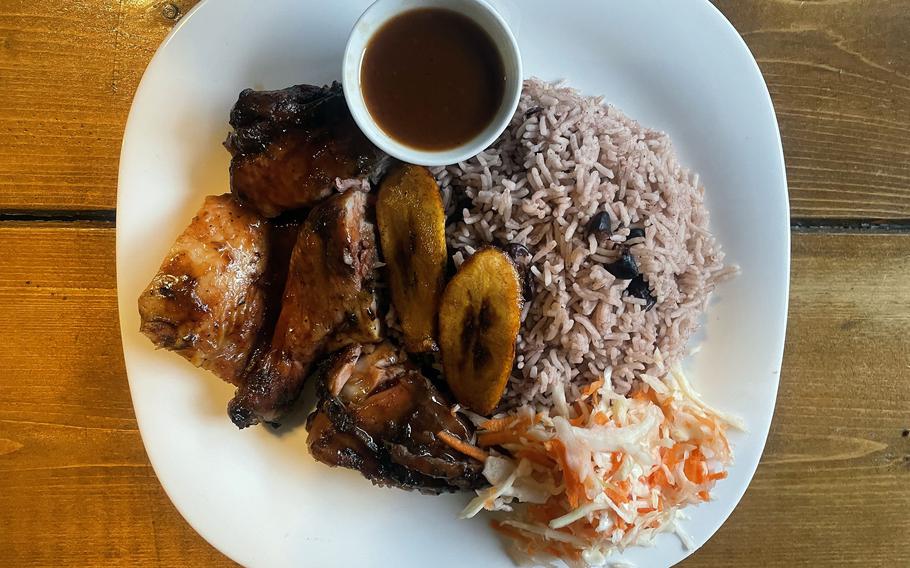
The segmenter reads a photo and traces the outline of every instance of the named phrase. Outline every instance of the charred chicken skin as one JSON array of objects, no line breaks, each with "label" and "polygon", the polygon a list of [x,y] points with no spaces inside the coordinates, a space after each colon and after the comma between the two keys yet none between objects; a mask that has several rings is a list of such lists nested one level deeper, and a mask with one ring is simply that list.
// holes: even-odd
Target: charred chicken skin
[{"label": "charred chicken skin", "polygon": [[261,422],[277,424],[297,400],[314,361],[327,353],[353,343],[379,342],[379,323],[372,279],[376,254],[374,227],[366,218],[366,194],[358,189],[332,196],[313,208],[300,228],[291,257],[280,311],[269,346],[252,359],[245,380],[228,406],[229,417],[240,429]]},{"label": "charred chicken skin", "polygon": [[473,426],[458,415],[446,396],[403,355],[398,346],[383,340],[374,285],[377,245],[365,180],[378,181],[389,159],[363,136],[350,116],[338,83],[328,87],[298,86],[278,91],[243,91],[229,118],[234,129],[224,144],[231,153],[231,195],[207,197],[201,210],[173,246],[158,273],[139,299],[142,330],[157,346],[172,350],[238,387],[228,406],[228,415],[240,429],[263,422],[277,426],[293,408],[309,376],[315,375],[320,402],[307,421],[309,450],[318,461],[357,470],[376,484],[435,493],[474,489],[483,485],[482,462],[455,449],[473,437]]},{"label": "charred chicken skin", "polygon": [[308,444],[313,457],[326,464],[358,470],[375,484],[420,490],[429,494],[479,487],[483,483],[481,462],[457,452],[439,438],[440,431],[466,442],[472,436],[473,428],[457,415],[445,396],[415,368],[401,362],[397,349],[387,342],[376,346],[352,345],[334,354],[322,368],[317,388],[320,395],[318,406],[308,419]]},{"label": "charred chicken skin", "polygon": [[230,115],[230,124],[233,128],[224,144],[232,156],[230,171],[232,193],[270,219],[284,211],[313,206],[331,194],[335,179],[366,178],[376,181],[385,168],[388,157],[369,142],[356,125],[347,107],[340,84],[336,82],[329,86],[299,85],[276,91],[256,91],[249,89],[242,91]]}]

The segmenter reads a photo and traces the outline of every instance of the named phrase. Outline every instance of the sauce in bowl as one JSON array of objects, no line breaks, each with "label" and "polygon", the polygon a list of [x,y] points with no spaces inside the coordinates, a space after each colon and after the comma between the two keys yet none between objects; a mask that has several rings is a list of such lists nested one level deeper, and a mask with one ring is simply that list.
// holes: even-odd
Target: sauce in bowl
[{"label": "sauce in bowl", "polygon": [[407,146],[423,150],[444,150],[457,147],[469,141],[479,134],[493,121],[503,101],[506,83],[506,75],[502,57],[493,40],[479,25],[464,15],[443,8],[422,8],[405,12],[386,22],[372,37],[366,47],[361,64],[360,77],[365,105],[376,124],[390,137]]}]

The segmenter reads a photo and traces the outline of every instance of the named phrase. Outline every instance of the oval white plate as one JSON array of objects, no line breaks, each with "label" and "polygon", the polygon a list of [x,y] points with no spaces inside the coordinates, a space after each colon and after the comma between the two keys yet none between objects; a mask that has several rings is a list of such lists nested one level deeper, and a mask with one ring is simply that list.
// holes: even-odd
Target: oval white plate
[{"label": "oval white plate", "polygon": [[[339,78],[346,36],[368,1],[322,2],[314,0],[235,0],[202,3],[184,17],[152,59],[135,97],[124,137],[120,168],[117,221],[118,291],[124,353],[135,410],[148,455],[165,490],[184,517],[207,540],[231,558],[246,566],[402,566],[512,566],[484,520],[459,521],[454,518],[468,496],[431,497],[374,487],[355,472],[321,466],[308,455],[302,426],[276,435],[261,427],[238,432],[224,414],[232,388],[173,354],[156,350],[138,331],[137,298],[173,242],[207,194],[228,192],[228,153],[220,146],[228,130],[228,112],[242,88],[279,88],[298,83],[322,84]],[[743,417],[750,431],[732,436],[737,460],[727,479],[717,484],[714,501],[691,509],[686,529],[699,547],[719,528],[745,491],[760,457],[773,412],[785,332],[789,265],[788,199],[780,139],[768,92],[755,62],[733,27],[706,1],[500,0],[497,4],[518,36],[527,75],[566,80],[587,94],[599,94],[646,125],[669,132],[685,164],[700,172],[707,191],[713,226],[731,261],[742,266],[742,276],[721,287],[708,313],[700,350],[687,364],[693,382],[711,404]],[[622,558],[642,566],[670,566],[689,554],[675,537],[663,534],[655,547],[628,550]]]}]

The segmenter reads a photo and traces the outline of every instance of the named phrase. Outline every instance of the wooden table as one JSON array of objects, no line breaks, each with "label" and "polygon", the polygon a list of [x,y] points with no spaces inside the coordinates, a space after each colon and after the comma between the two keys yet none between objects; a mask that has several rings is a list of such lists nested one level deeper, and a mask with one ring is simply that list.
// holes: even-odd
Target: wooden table
[{"label": "wooden table", "polygon": [[[740,31],[757,58],[773,95],[784,141],[793,215],[793,264],[789,330],[777,410],[764,458],[744,499],[718,534],[684,564],[688,566],[910,566],[910,2],[906,0],[717,0],[717,5]],[[121,353],[117,317],[114,254],[116,180],[121,135],[133,92],[154,49],[192,1],[106,0],[4,0],[0,5],[0,382],[0,566],[217,566],[232,564],[194,533],[169,502],[149,465],[133,415]]]}]

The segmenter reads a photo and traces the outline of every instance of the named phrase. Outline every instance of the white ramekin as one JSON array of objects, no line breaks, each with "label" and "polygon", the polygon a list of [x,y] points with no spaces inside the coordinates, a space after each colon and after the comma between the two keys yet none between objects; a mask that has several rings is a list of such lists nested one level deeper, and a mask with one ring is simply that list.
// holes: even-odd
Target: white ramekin
[{"label": "white ramekin", "polygon": [[[367,137],[378,147],[399,160],[417,165],[434,166],[457,163],[477,154],[492,144],[507,126],[517,108],[522,86],[522,64],[517,43],[510,29],[498,12],[483,0],[377,0],[358,19],[349,37],[343,60],[342,81],[346,100],[355,121]],[[416,149],[401,143],[387,135],[377,124],[367,109],[361,88],[360,73],[364,52],[370,39],[387,21],[404,12],[418,8],[444,8],[458,12],[472,19],[490,36],[502,57],[506,78],[503,99],[490,124],[479,134],[464,144],[447,150],[431,151]]]}]

